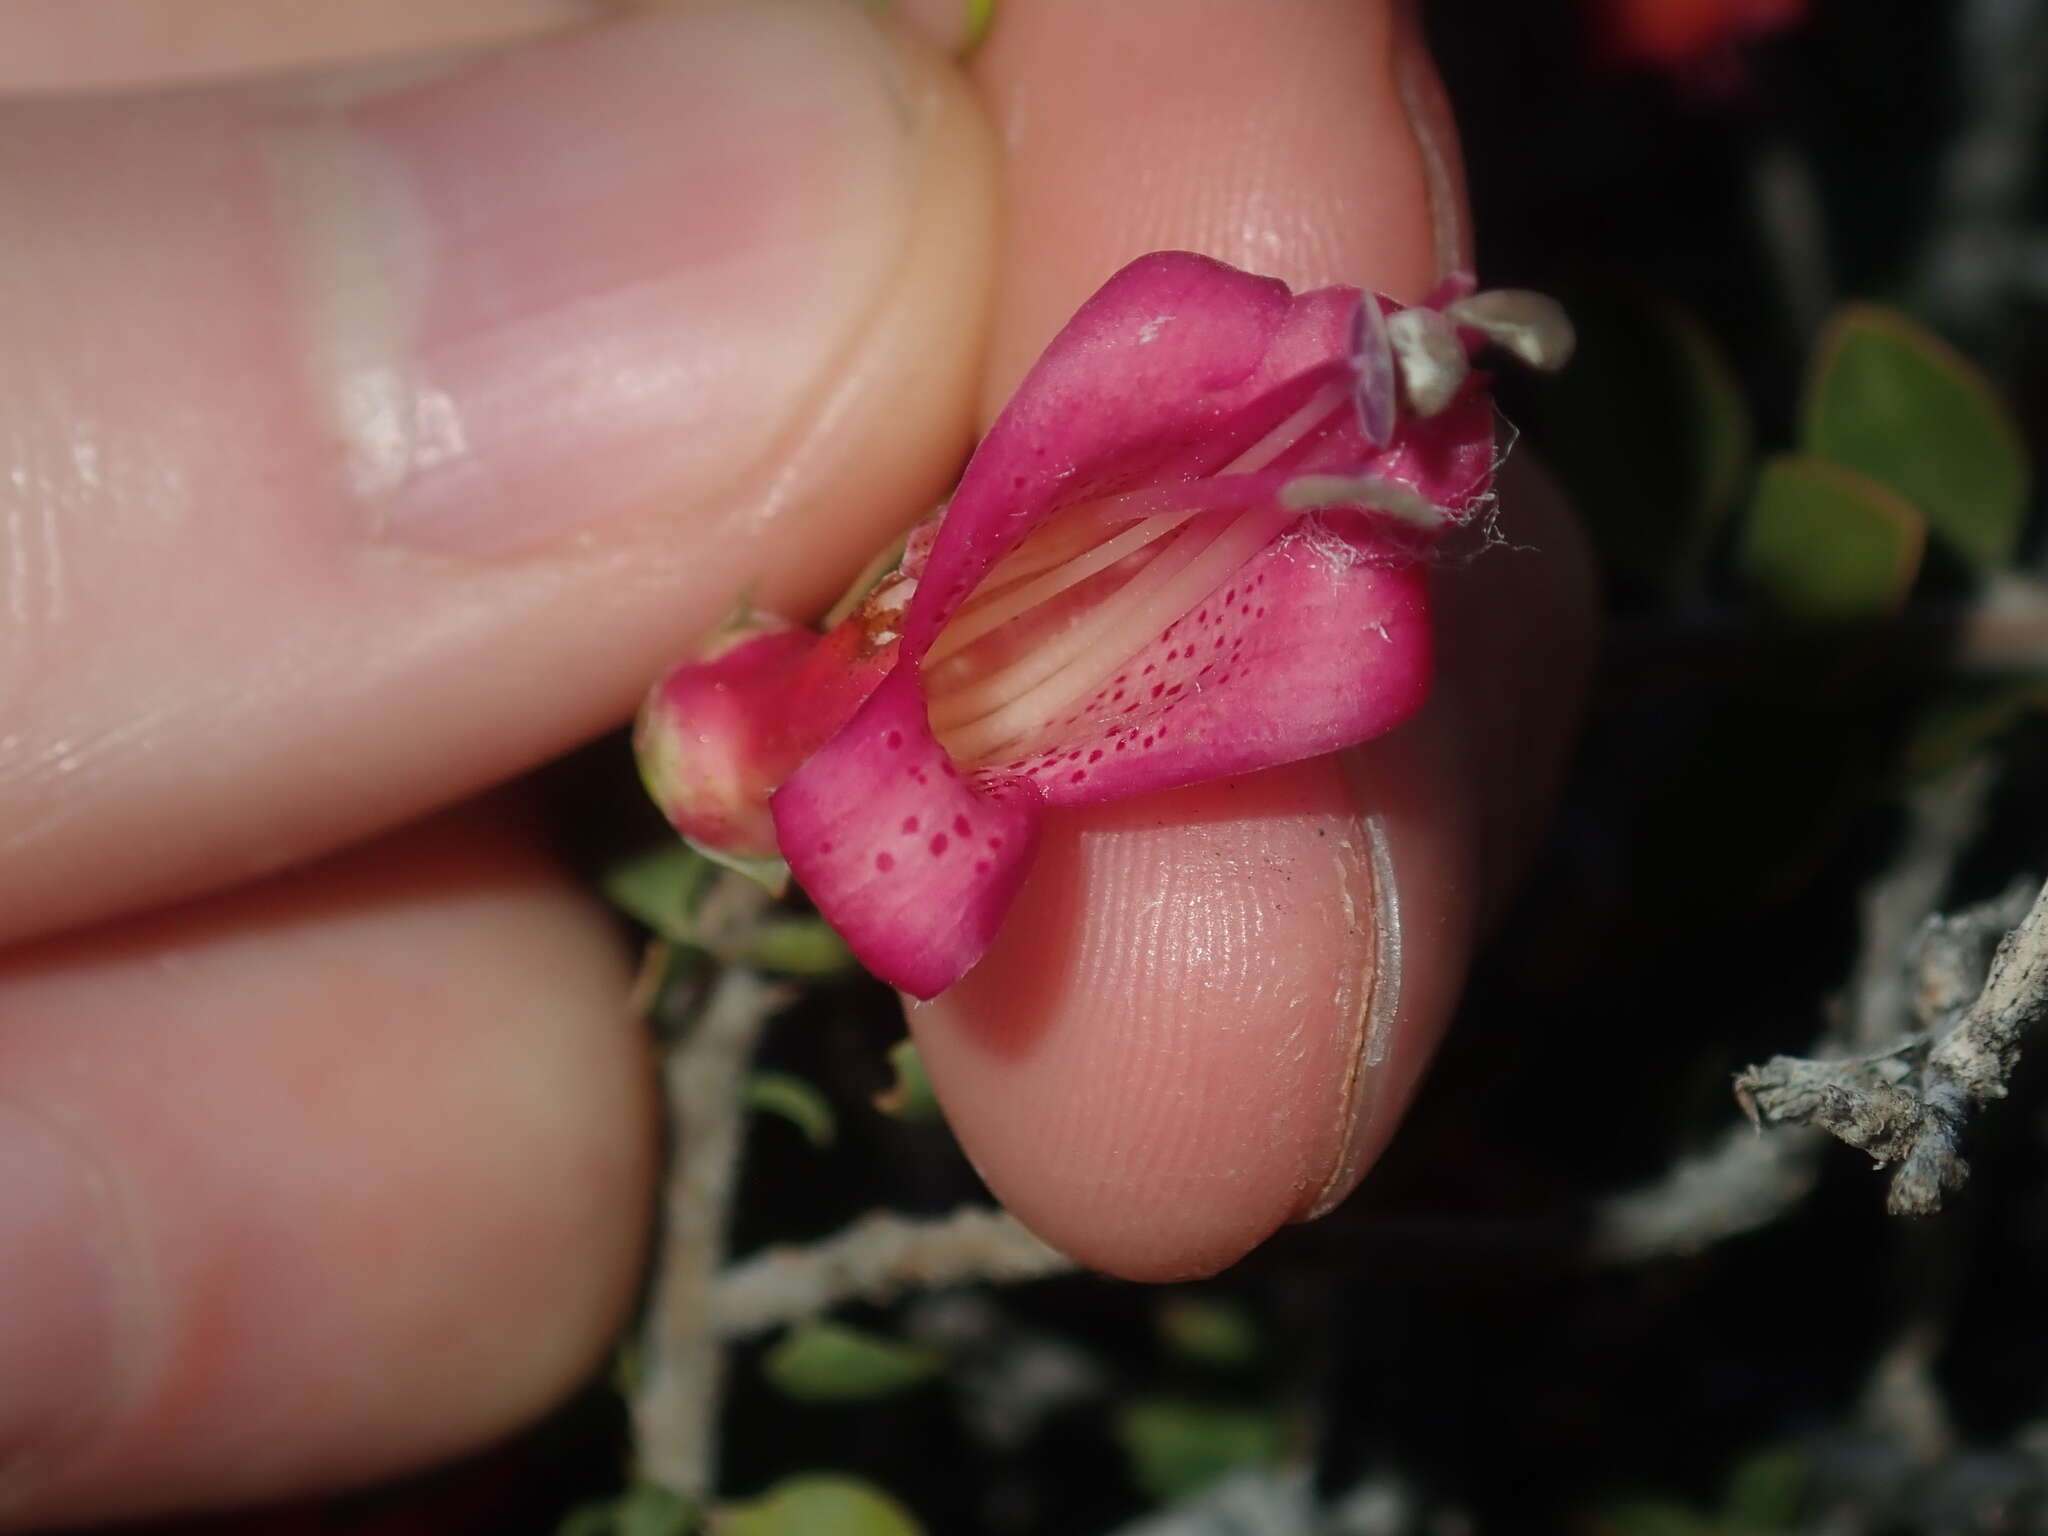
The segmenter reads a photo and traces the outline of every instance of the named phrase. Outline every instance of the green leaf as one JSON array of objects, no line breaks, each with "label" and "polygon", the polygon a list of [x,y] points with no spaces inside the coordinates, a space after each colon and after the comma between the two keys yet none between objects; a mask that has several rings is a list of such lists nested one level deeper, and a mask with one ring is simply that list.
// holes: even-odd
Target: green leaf
[{"label": "green leaf", "polygon": [[687,1536],[698,1529],[700,1516],[695,1505],[673,1491],[654,1483],[637,1483],[617,1498],[577,1506],[557,1527],[557,1536]]},{"label": "green leaf", "polygon": [[1973,567],[1993,568],[2009,562],[2022,531],[2031,478],[2022,438],[2007,408],[1982,374],[1938,337],[1893,311],[1854,305],[1835,318],[1818,349],[1803,412],[1802,445],[1807,452],[1852,469],[1886,486],[1923,513],[1936,539]]},{"label": "green leaf", "polygon": [[836,1132],[835,1116],[829,1102],[815,1086],[795,1074],[773,1071],[757,1071],[747,1077],[743,1091],[743,1102],[749,1110],[774,1114],[791,1124],[817,1149],[831,1146]]},{"label": "green leaf", "polygon": [[841,938],[822,918],[811,916],[791,916],[763,921],[753,931],[740,958],[749,966],[771,974],[804,978],[821,978],[849,972],[854,966],[853,956]]},{"label": "green leaf", "polygon": [[759,1500],[725,1507],[715,1512],[709,1529],[716,1536],[922,1536],[922,1528],[903,1506],[878,1488],[857,1479],[833,1474],[804,1474],[778,1483]]},{"label": "green leaf", "polygon": [[942,1112],[913,1041],[907,1038],[893,1045],[886,1055],[894,1075],[893,1085],[874,1096],[873,1103],[877,1109],[898,1119],[913,1123],[924,1123],[942,1119]]},{"label": "green leaf", "polygon": [[1719,534],[1749,475],[1755,436],[1751,413],[1724,350],[1695,315],[1658,296],[1612,284],[1573,295],[1567,302],[1580,340],[1576,356],[1539,400],[1544,446],[1583,506],[1606,563],[1660,591],[1684,593],[1700,589]]},{"label": "green leaf", "polygon": [[1182,1295],[1163,1302],[1156,1316],[1162,1340],[1173,1353],[1198,1364],[1222,1370],[1239,1370],[1257,1362],[1263,1350],[1258,1328],[1244,1308],[1231,1300]]},{"label": "green leaf", "polygon": [[1118,1416],[1117,1437],[1129,1459],[1133,1479],[1147,1495],[1161,1502],[1186,1496],[1239,1467],[1275,1464],[1284,1453],[1286,1436],[1278,1417],[1269,1410],[1249,1406],[1181,1400],[1155,1399],[1133,1403]]},{"label": "green leaf", "polygon": [[911,1346],[867,1331],[831,1321],[815,1321],[794,1327],[765,1356],[762,1367],[765,1377],[784,1394],[800,1401],[824,1403],[858,1401],[897,1393],[931,1378],[944,1364],[944,1358],[938,1351]]},{"label": "green leaf", "polygon": [[674,842],[622,860],[605,871],[600,886],[607,899],[658,936],[678,945],[694,943],[696,909],[718,873],[712,861],[684,843]]},{"label": "green leaf", "polygon": [[1894,492],[1855,472],[1812,457],[1779,456],[1765,464],[1747,515],[1738,558],[1747,585],[1765,608],[1782,620],[1811,625],[1866,622],[1891,614],[1902,603],[1918,573],[1925,540],[1925,521]]},{"label": "green leaf", "polygon": [[1795,1448],[1771,1448],[1745,1456],[1730,1472],[1723,1507],[1725,1523],[1742,1532],[1788,1532],[1799,1528],[1798,1522],[1809,1471],[1807,1458]]},{"label": "green leaf", "polygon": [[757,858],[732,854],[685,839],[686,846],[704,860],[754,881],[778,900],[788,892],[790,873],[787,863],[779,857]]}]

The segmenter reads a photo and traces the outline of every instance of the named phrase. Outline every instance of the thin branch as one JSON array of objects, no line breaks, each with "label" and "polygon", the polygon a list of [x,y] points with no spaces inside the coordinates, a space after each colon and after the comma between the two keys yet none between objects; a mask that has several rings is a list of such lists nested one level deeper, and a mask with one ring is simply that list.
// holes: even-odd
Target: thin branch
[{"label": "thin branch", "polygon": [[670,1051],[662,1071],[671,1135],[660,1244],[643,1344],[642,1381],[630,1404],[642,1475],[691,1499],[711,1492],[723,1361],[721,1341],[711,1323],[713,1282],[722,1260],[745,1120],[740,1088],[765,1021],[787,1001],[788,992],[741,966],[723,968],[691,1027]]},{"label": "thin branch", "polygon": [[[2033,901],[2020,924],[2000,940],[1990,962],[1988,980],[1961,1022],[1931,1050],[1929,1073],[1952,1080],[1971,1099],[1981,1102],[2004,1097],[2023,1039],[2048,1010],[2048,886]],[[2010,894],[1997,905],[1990,927],[2003,920],[2012,905]],[[1951,974],[1942,973],[1938,981],[1947,990],[1957,985]]]},{"label": "thin branch", "polygon": [[1815,1055],[1877,1052],[1920,1027],[1921,1014],[1909,976],[1921,969],[1919,951],[1963,852],[1981,832],[1997,773],[1988,759],[1976,759],[1908,796],[1906,828],[1897,852],[1882,876],[1868,883],[1859,903],[1859,945],[1845,1001],[1847,1013],[1816,1042]]},{"label": "thin branch", "polygon": [[1797,1132],[1770,1138],[1759,1138],[1748,1125],[1730,1126],[1708,1151],[1679,1158],[1656,1182],[1608,1197],[1597,1209],[1590,1253],[1597,1263],[1627,1263],[1696,1252],[1727,1239],[1770,1224],[1805,1197],[1817,1178],[1817,1152],[1825,1143],[1820,1135]]},{"label": "thin branch", "polygon": [[[1893,1214],[1931,1214],[1968,1178],[1968,1166],[1959,1152],[1960,1136],[1978,1107],[2004,1096],[2025,1035],[2048,1014],[2048,886],[2033,897],[2023,921],[1998,944],[1985,973],[1971,958],[1982,952],[1984,934],[2009,922],[2025,887],[1957,916],[1930,922],[1919,945],[1916,1005],[1929,1032],[1890,1051],[1839,1062],[1778,1057],[1737,1077],[1737,1097],[1757,1124],[1811,1124],[1868,1153],[1881,1165],[1897,1164],[1887,1203]],[[1975,991],[1974,1001],[1959,1009],[1956,999]]]},{"label": "thin branch", "polygon": [[971,1281],[1018,1282],[1073,1272],[1074,1262],[1042,1242],[1005,1211],[964,1205],[941,1219],[917,1219],[880,1211],[861,1218],[833,1236],[810,1246],[775,1246],[729,1268],[717,1281],[710,1298],[711,1327],[720,1338],[733,1339],[816,1316],[847,1300],[885,1301],[911,1288],[935,1288]]},{"label": "thin branch", "polygon": [[[1907,981],[1906,964],[1946,886],[1960,857],[1980,831],[1994,776],[1986,763],[1972,763],[1908,798],[1906,829],[1892,861],[1861,898],[1859,949],[1844,997],[1816,1043],[1816,1056],[1873,1051],[1902,1037],[1914,1026],[1915,996]],[[1609,1196],[1595,1210],[1590,1249],[1595,1262],[1625,1263],[1694,1252],[1773,1222],[1804,1198],[1814,1185],[1826,1140],[1819,1130],[1793,1127],[1766,1139],[1747,1126],[1733,1126],[1703,1152],[1682,1157],[1650,1184]]]}]

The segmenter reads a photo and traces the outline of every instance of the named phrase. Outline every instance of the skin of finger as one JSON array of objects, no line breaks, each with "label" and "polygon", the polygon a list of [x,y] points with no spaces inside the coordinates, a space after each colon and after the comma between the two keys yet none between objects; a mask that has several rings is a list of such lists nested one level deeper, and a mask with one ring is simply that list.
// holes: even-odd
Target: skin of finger
[{"label": "skin of finger", "polygon": [[1067,316],[1118,264],[1148,250],[1187,248],[1303,286],[1366,281],[1399,297],[1418,298],[1436,277],[1424,161],[1403,108],[1399,76],[1404,20],[1386,0],[1147,0],[1108,8],[1073,0],[1007,7],[973,64],[1007,155],[1005,198],[1008,237],[984,403],[992,415]]},{"label": "skin of finger", "polygon": [[96,1410],[0,1471],[0,1527],[20,1529],[272,1497],[422,1465],[487,1441],[540,1412],[594,1367],[631,1301],[653,1177],[653,1118],[644,1035],[624,1005],[628,976],[619,936],[540,855],[523,820],[490,805],[444,818],[286,878],[157,917],[13,953],[0,969],[0,1097],[82,1148],[110,1190],[129,1263],[121,1277],[116,1381]]},{"label": "skin of finger", "polygon": [[[702,501],[677,503],[658,477],[595,454],[562,493],[598,502],[586,531],[507,558],[457,562],[364,537],[375,521],[340,482],[332,436],[309,399],[279,266],[287,256],[261,161],[267,124],[298,121],[354,87],[324,84],[7,109],[0,145],[0,207],[23,238],[0,242],[0,324],[11,362],[0,384],[0,471],[16,464],[17,502],[0,472],[0,523],[10,554],[0,585],[9,642],[0,654],[0,940],[45,932],[268,873],[513,774],[628,716],[649,682],[729,613],[738,595],[796,614],[826,605],[884,539],[939,496],[967,443],[990,284],[994,167],[986,127],[964,81],[929,48],[892,31],[888,41],[915,159],[900,243],[870,314],[853,318],[836,366],[749,470]],[[659,62],[676,51],[666,16],[630,20],[487,60],[496,100],[549,87],[553,71]],[[702,208],[653,205],[629,217],[686,248]],[[473,499],[481,517],[506,493],[482,465]],[[844,16],[851,48],[871,22],[853,7],[829,8]],[[690,338],[676,337],[672,372],[688,377]],[[799,7],[746,4],[748,17]],[[660,135],[659,113],[633,130]]]},{"label": "skin of finger", "polygon": [[[1446,646],[1447,670],[1499,660],[1505,673],[1476,694],[1449,678],[1441,699],[1406,727],[1355,754],[1053,818],[1037,866],[991,955],[952,992],[909,1013],[922,1053],[965,1148],[999,1196],[1047,1239],[1092,1266],[1136,1279],[1174,1279],[1220,1269],[1283,1223],[1324,1207],[1352,1186],[1389,1137],[1456,1002],[1485,893],[1489,796],[1508,797],[1525,817],[1539,801],[1510,787],[1517,765],[1479,749],[1492,726],[1459,701],[1517,700],[1537,762],[1557,761],[1572,727],[1587,621],[1572,605],[1580,547],[1565,534],[1545,555],[1518,559],[1504,603],[1446,618],[1514,636],[1532,611],[1558,620],[1553,667],[1530,645]],[[1325,0],[1183,7],[1158,0],[1106,10],[1055,3],[1006,13],[978,70],[1011,153],[1011,222],[990,398],[1005,390],[1065,313],[1120,262],[1156,245],[1195,248],[1305,284],[1357,280],[1412,298],[1432,282],[1442,241],[1419,144],[1398,104],[1401,20],[1385,6]],[[1390,903],[1398,904],[1398,957],[1376,930]]]},{"label": "skin of finger", "polygon": [[509,41],[617,12],[619,0],[314,0],[280,5],[274,0],[0,0],[0,93],[52,93],[130,89],[367,60],[428,50]]}]

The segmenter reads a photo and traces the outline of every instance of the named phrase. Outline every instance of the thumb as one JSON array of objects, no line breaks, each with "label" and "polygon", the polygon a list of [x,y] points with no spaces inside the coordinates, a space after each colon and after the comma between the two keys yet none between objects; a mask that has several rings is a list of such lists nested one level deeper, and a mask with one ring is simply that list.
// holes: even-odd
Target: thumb
[{"label": "thumb", "polygon": [[0,322],[11,364],[0,384],[0,608],[10,639],[0,650],[0,838],[12,876],[0,892],[0,939],[178,895],[291,861],[511,774],[626,714],[646,678],[750,584],[778,605],[814,603],[942,486],[965,439],[987,286],[991,158],[980,121],[951,69],[850,6],[748,0],[669,9],[478,57],[262,86],[0,107]]}]

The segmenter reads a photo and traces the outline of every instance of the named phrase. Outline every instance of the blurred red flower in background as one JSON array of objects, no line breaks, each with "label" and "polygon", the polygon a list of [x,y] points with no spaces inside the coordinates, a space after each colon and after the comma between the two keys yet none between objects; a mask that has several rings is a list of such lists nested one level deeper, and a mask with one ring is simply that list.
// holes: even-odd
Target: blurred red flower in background
[{"label": "blurred red flower in background", "polygon": [[1746,41],[1795,26],[1806,18],[1809,0],[1594,0],[1596,44],[1604,58],[1615,64],[1679,70],[1710,62]]}]

